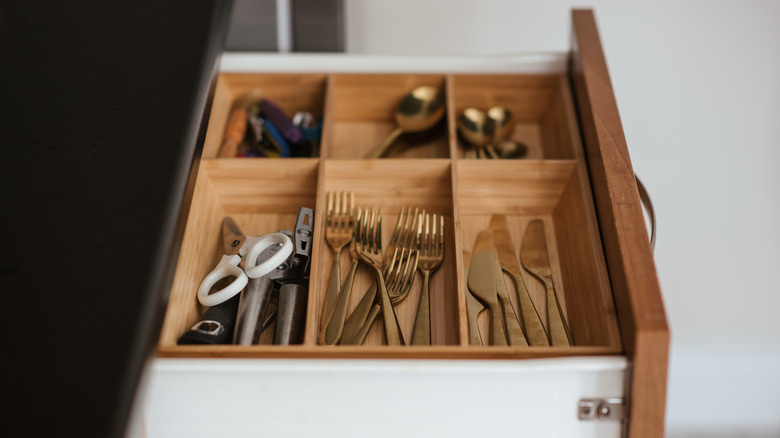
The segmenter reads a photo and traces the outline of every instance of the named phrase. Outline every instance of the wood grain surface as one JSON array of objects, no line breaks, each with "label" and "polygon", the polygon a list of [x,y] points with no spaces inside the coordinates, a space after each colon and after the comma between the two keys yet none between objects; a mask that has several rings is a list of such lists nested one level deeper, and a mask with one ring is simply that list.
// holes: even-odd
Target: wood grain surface
[{"label": "wood grain surface", "polygon": [[[572,92],[567,75],[455,74],[223,74],[219,80],[209,131],[211,141],[221,141],[233,101],[254,87],[261,87],[285,109],[306,108],[324,117],[320,157],[309,159],[217,159],[214,146],[205,153],[158,354],[167,357],[293,357],[514,359],[592,355],[621,355],[624,350],[621,334],[631,334],[618,324],[596,210]],[[329,279],[332,254],[324,239],[327,192],[335,190],[353,190],[357,204],[383,208],[383,243],[387,244],[401,206],[417,206],[445,216],[445,261],[432,278],[432,347],[385,347],[382,323],[375,323],[362,347],[317,345],[321,307]],[[219,259],[219,222],[224,215],[232,215],[248,234],[271,232],[293,220],[300,205],[315,208],[315,235],[304,344],[299,346],[176,346],[176,338],[196,320],[201,310],[195,298],[198,283]],[[573,348],[470,347],[465,303],[467,270],[476,235],[488,225],[493,214],[505,214],[518,257],[526,225],[536,218],[544,221],[554,283],[573,334]],[[359,157],[394,129],[393,111],[402,96],[419,84],[444,87],[447,97],[447,116],[439,133],[415,147],[393,151],[392,158],[366,160]],[[514,139],[529,145],[529,157],[516,160],[476,160],[463,158],[463,146],[454,126],[456,114],[467,106],[487,107],[504,104],[515,116]],[[407,299],[395,308],[403,332],[409,337],[422,281],[418,277]],[[363,291],[373,282],[369,271],[360,266],[348,310],[354,309]],[[525,271],[522,276],[538,309],[545,309],[544,286]],[[340,261],[344,275],[352,262],[347,250]],[[517,307],[513,282],[507,281],[513,307]],[[480,325],[486,330],[486,315],[481,316]],[[547,315],[540,311],[544,323]]]},{"label": "wood grain surface", "polygon": [[625,349],[632,362],[629,392],[629,436],[636,438],[663,436],[669,343],[669,329],[631,162],[593,12],[589,10],[578,10],[573,13],[573,35],[571,59],[572,77],[584,139],[584,143],[607,264]]}]

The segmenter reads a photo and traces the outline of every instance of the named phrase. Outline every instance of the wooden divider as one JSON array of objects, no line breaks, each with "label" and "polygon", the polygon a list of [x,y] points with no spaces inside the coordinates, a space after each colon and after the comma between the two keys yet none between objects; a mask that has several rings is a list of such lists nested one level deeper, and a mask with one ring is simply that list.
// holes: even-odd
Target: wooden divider
[{"label": "wooden divider", "polygon": [[[159,350],[161,357],[347,357],[520,358],[620,354],[621,345],[602,254],[568,84],[562,75],[364,74],[223,74],[219,79],[198,181]],[[326,193],[336,190],[353,190],[357,204],[381,206],[383,214],[383,241],[387,244],[401,206],[421,207],[445,217],[446,254],[443,266],[432,277],[432,319],[433,347],[385,347],[381,321],[374,324],[363,347],[341,346],[332,347],[317,345],[322,305],[328,285],[333,255],[325,240]],[[199,282],[220,258],[220,218],[233,215],[246,234],[262,234],[293,226],[298,206],[315,208],[314,242],[304,342],[298,346],[178,346],[175,341],[197,318],[201,309],[194,298]],[[465,302],[467,271],[477,232],[487,226],[493,214],[506,214],[518,258],[524,230],[531,219],[544,220],[555,285],[573,330],[574,348],[470,346]],[[302,159],[216,158],[233,102],[253,88],[260,88],[288,114],[304,109],[323,117],[323,128],[318,156]],[[459,111],[468,106],[486,107],[505,104],[519,121],[511,137],[530,146],[528,160],[476,160],[463,158],[464,145],[454,124]],[[447,114],[438,131],[402,141],[389,158],[367,160],[360,157],[394,128],[393,111],[402,96],[419,84],[443,87],[447,97]],[[395,308],[405,337],[409,338],[421,287],[418,277],[409,296]],[[353,309],[372,280],[370,271],[360,267],[349,309]],[[527,273],[524,278],[540,313],[546,297],[540,284]],[[352,264],[348,250],[342,253],[341,265],[344,276]],[[479,321],[486,331],[484,314]]]}]

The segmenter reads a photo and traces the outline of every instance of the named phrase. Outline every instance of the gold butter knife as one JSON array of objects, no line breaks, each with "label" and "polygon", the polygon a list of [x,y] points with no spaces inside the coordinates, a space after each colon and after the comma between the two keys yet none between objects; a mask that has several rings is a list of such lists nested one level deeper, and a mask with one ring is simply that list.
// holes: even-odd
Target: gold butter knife
[{"label": "gold butter knife", "polygon": [[478,346],[482,346],[483,344],[482,338],[478,328],[477,321],[478,316],[485,308],[473,295],[468,289],[466,292],[466,299],[468,322],[470,341],[470,345]]},{"label": "gold butter knife", "polygon": [[496,289],[503,312],[503,319],[507,334],[507,338],[509,345],[516,346],[523,346],[527,347],[528,343],[524,334],[518,317],[511,303],[498,255],[495,249],[493,250],[494,258],[494,269],[496,281]]},{"label": "gold butter knife", "polygon": [[522,318],[522,324],[528,344],[532,346],[549,346],[549,339],[537,310],[530,296],[523,279],[520,265],[516,256],[516,251],[509,232],[505,215],[495,215],[491,218],[490,227],[492,231],[501,269],[511,277],[515,285],[518,296],[518,302]]},{"label": "gold butter knife", "polygon": [[490,344],[506,346],[507,342],[504,332],[502,317],[497,295],[494,247],[492,234],[490,230],[484,230],[479,233],[472,256],[467,281],[468,288],[476,298],[483,302],[488,307],[490,314]]},{"label": "gold butter knife", "polygon": [[545,285],[547,302],[547,316],[551,346],[571,346],[570,332],[564,316],[553,283],[543,221],[537,219],[530,222],[526,229],[521,248],[521,258],[522,264],[531,274]]}]

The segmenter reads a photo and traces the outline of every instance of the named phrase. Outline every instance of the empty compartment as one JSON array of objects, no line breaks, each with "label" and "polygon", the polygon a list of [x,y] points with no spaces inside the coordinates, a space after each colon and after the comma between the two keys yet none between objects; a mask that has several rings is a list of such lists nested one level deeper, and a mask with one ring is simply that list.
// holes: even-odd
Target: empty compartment
[{"label": "empty compartment", "polygon": [[[442,264],[430,277],[430,311],[431,345],[456,345],[459,341],[458,309],[455,264],[454,224],[452,213],[452,195],[451,166],[449,160],[329,160],[324,163],[322,183],[318,196],[318,211],[326,212],[327,192],[348,191],[353,192],[356,206],[381,208],[382,220],[382,251],[388,248],[401,209],[405,207],[420,208],[444,218],[444,246]],[[312,278],[313,287],[311,296],[310,319],[316,318],[316,323],[309,324],[314,339],[318,339],[324,304],[329,287],[334,253],[326,241],[326,231],[315,237],[320,250],[316,278]],[[422,275],[418,270],[407,296],[395,306],[395,311],[404,339],[410,343],[422,285]],[[375,271],[361,262],[358,266],[346,316],[351,315],[366,291],[375,281]],[[364,346],[386,344],[382,316],[378,316],[365,339]],[[352,265],[348,245],[341,253],[340,264],[343,282]],[[325,230],[326,214],[320,213],[317,218],[319,229]]]},{"label": "empty compartment", "polygon": [[[312,115],[315,125],[303,134],[315,139],[322,125],[327,78],[325,74],[274,74],[224,73],[218,77],[202,158],[213,158],[217,157],[228,158],[235,156],[226,152],[228,148],[223,146],[233,110],[237,107],[244,107],[250,103],[255,104],[264,99],[270,99],[291,121],[297,112],[307,112]],[[319,156],[319,141],[311,142],[298,146],[293,145],[287,140],[292,151],[309,152],[307,156]],[[242,142],[245,146],[251,136],[247,125],[245,134],[235,136],[242,138]],[[239,133],[242,119],[239,115],[238,121]]]},{"label": "empty compartment", "polygon": [[[464,109],[471,108],[478,110],[476,116],[471,112],[466,113],[466,119],[472,121],[480,118],[479,111],[486,115],[489,109],[495,107],[505,108],[512,117],[508,119],[511,126],[507,130],[506,142],[499,142],[494,147],[498,153],[506,158],[550,159],[575,159],[572,135],[577,133],[570,126],[572,114],[571,99],[566,77],[562,75],[507,75],[499,74],[467,75],[452,75],[452,107],[455,111],[451,119],[457,122],[464,114]],[[457,153],[459,157],[474,157],[477,147],[462,134],[458,127]],[[480,123],[470,123],[466,129],[478,139],[491,142],[490,137],[492,126],[488,120],[485,127]],[[521,155],[523,148],[528,152]]]},{"label": "empty compartment", "polygon": [[[197,300],[197,291],[202,281],[217,265],[224,253],[221,226],[224,216],[232,217],[245,236],[258,236],[283,230],[294,230],[300,206],[314,209],[319,160],[313,159],[285,160],[285,166],[279,166],[276,160],[205,160],[201,162],[198,177],[163,328],[159,343],[159,354],[188,355],[211,355],[215,350],[226,346],[178,346],[176,340],[195,323],[206,310]],[[273,328],[268,328],[259,340],[261,344],[271,344]],[[250,349],[258,347],[227,346],[236,349]]]},{"label": "empty compartment", "polygon": [[[523,259],[523,240],[528,238],[529,249],[536,247],[526,233],[531,222],[537,220],[542,222],[553,284],[568,327],[573,348],[570,354],[584,354],[580,347],[607,347],[598,349],[599,354],[620,353],[621,346],[611,291],[600,247],[600,240],[593,230],[596,216],[586,201],[576,161],[478,161],[466,160],[457,162],[457,203],[461,225],[462,259],[464,270],[469,270],[480,231],[491,229],[491,220],[498,215],[505,217],[514,252],[514,258],[521,272],[522,282],[527,289],[545,329],[549,333],[549,320],[550,308],[544,283],[530,273]],[[523,315],[518,304],[518,291],[512,278],[506,272],[502,275],[516,315]],[[484,345],[492,344],[489,334],[489,310],[481,313],[477,321]],[[494,241],[498,244],[510,243],[500,237],[493,231]],[[464,277],[464,298],[467,293],[468,271]],[[563,355],[568,349],[553,347]]]},{"label": "empty compartment", "polygon": [[[337,74],[332,76],[330,92],[331,126],[327,157],[340,159],[355,158],[362,158],[373,149],[384,142],[398,126],[395,115],[403,99],[417,87],[428,86],[445,93],[445,77],[440,75],[406,74]],[[437,112],[430,117],[412,117],[411,115],[420,113],[431,106],[418,106],[404,107],[404,113],[411,116],[405,117],[402,128],[416,130],[426,126],[422,131],[405,133],[400,135],[384,156],[394,158],[449,158],[449,143],[446,125],[446,114]],[[441,118],[433,117],[441,113]]]}]

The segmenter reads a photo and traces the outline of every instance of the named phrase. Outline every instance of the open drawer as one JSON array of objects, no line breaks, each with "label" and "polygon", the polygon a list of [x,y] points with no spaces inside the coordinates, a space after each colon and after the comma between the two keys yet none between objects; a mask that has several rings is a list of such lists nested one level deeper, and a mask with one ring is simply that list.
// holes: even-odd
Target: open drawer
[{"label": "open drawer", "polygon": [[[662,436],[668,336],[664,312],[633,174],[592,14],[587,11],[574,12],[574,44],[568,67],[565,62],[533,62],[512,72],[474,72],[443,64],[420,71],[374,72],[371,66],[348,67],[335,56],[328,70],[269,71],[259,64],[256,71],[222,72],[218,77],[213,106],[179,260],[160,339],[147,422],[162,425],[187,410],[193,418],[175,427],[207,435],[210,428],[238,428],[235,415],[246,415],[248,406],[267,413],[248,422],[276,429],[287,423],[295,435],[313,433],[306,420],[316,419],[323,428],[340,427],[338,412],[371,415],[377,399],[414,412],[406,425],[388,429],[387,436],[416,431],[409,424],[426,427],[426,411],[447,412],[436,418],[453,434],[504,430],[519,418],[532,436],[618,436],[623,429],[633,437]],[[381,315],[361,345],[321,345],[333,254],[326,240],[328,193],[351,190],[358,205],[382,208],[382,247],[388,246],[398,215],[408,207],[423,208],[443,219],[443,258],[430,280],[430,345],[387,346]],[[261,235],[293,227],[299,206],[314,209],[314,232],[303,339],[299,345],[271,345],[268,333],[255,345],[177,345],[177,340],[204,313],[196,298],[199,284],[221,257],[220,223],[225,215],[233,218],[246,235]],[[469,311],[469,274],[481,234],[496,217],[503,219],[519,265],[529,229],[541,223],[554,287],[572,346],[497,345],[487,311],[474,318]],[[220,149],[234,101],[256,87],[289,115],[305,109],[322,120],[322,137],[308,158],[222,158]],[[510,110],[517,122],[508,138],[528,148],[523,159],[475,160],[456,127],[458,117],[466,107],[487,108],[498,104]],[[393,113],[404,93],[423,84],[444,90],[447,116],[426,136],[401,139],[388,158],[361,158],[395,129]],[[522,282],[545,328],[549,330],[554,307],[543,282],[522,268],[518,280],[505,277],[511,308],[519,315]],[[423,287],[418,273],[404,299],[393,307],[403,339],[411,339]],[[215,386],[229,393],[222,413],[232,419],[216,422],[193,406],[195,401],[219,396]],[[375,279],[368,268],[359,267],[347,309],[352,312]],[[295,404],[298,414],[273,416],[268,409]],[[339,259],[342,274],[350,271],[351,258],[346,249]],[[206,379],[198,393],[185,388],[194,376]],[[497,417],[488,428],[474,412]],[[286,395],[291,388],[303,398],[297,404]],[[613,410],[598,421],[601,402]],[[360,434],[361,427],[343,426],[351,434]]]}]

